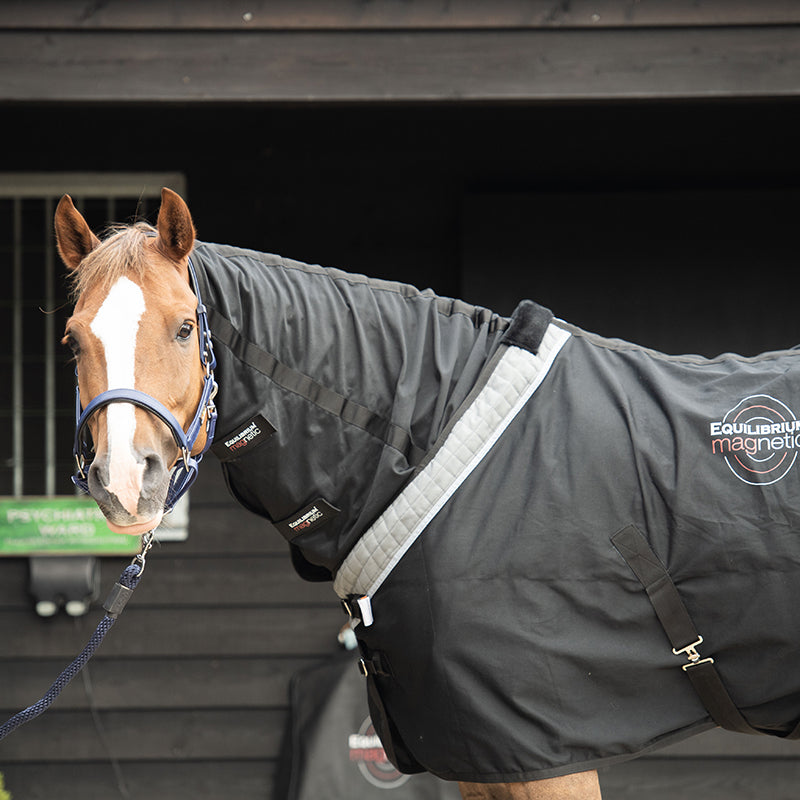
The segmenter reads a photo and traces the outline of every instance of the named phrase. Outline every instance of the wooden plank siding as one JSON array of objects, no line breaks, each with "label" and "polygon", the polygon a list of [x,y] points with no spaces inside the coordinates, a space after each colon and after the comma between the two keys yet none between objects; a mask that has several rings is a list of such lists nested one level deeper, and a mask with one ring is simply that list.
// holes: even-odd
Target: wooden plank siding
[{"label": "wooden plank siding", "polygon": [[[307,584],[294,575],[283,541],[271,528],[227,499],[216,462],[210,458],[192,493],[190,534],[186,542],[160,544],[149,556],[146,573],[129,604],[84,674],[77,676],[47,713],[17,730],[0,745],[0,769],[14,798],[125,796],[155,798],[269,798],[286,722],[288,681],[295,672],[329,657],[337,650],[336,635],[344,617],[329,584]],[[13,558],[0,560],[0,714],[4,718],[37,700],[89,639],[102,613],[97,609],[80,618],[37,618],[27,597],[27,560]],[[103,598],[128,560],[106,557],[101,560]]]},{"label": "wooden plank siding", "polygon": [[19,795],[20,800],[52,800],[56,798],[76,798],[96,800],[109,800],[113,798],[141,798],[145,800],[198,800],[205,797],[210,800],[269,799],[274,778],[272,766],[256,760],[221,761],[210,759],[185,762],[185,768],[176,770],[174,762],[162,761],[139,762],[134,769],[123,768],[117,773],[106,760],[75,765],[66,763],[33,763],[17,765],[4,771],[7,786],[20,785],[26,787],[25,792]]},{"label": "wooden plank siding", "polygon": [[12,3],[0,6],[0,101],[75,102],[87,101],[232,102],[547,102],[647,98],[792,97],[800,93],[800,19],[796,3],[643,2],[600,0],[573,4],[504,2],[495,11],[493,3],[345,3],[335,14],[326,3],[257,5],[172,3],[157,4]]},{"label": "wooden plank siding", "polygon": [[101,3],[88,3],[82,0],[5,0],[0,7],[0,27],[12,29],[48,28],[52,29],[205,30],[330,30],[519,29],[569,27],[738,26],[800,24],[800,8],[794,0],[597,0],[490,0],[452,0],[415,0],[408,2],[393,0],[338,0],[334,3],[317,0],[232,0],[222,3],[217,0],[194,0],[188,3],[180,0],[138,0],[134,5],[126,0],[107,0]]}]

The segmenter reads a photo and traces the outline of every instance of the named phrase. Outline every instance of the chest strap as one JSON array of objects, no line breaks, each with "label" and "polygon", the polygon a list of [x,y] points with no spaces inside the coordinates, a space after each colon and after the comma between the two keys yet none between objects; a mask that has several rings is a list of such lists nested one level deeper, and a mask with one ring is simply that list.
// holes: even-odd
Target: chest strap
[{"label": "chest strap", "polygon": [[[677,656],[685,655],[689,661],[681,666],[712,719],[719,727],[733,731],[751,734],[764,734],[773,732],[757,730],[748,723],[737,708],[724,685],[711,657],[702,657],[698,649],[705,641],[695,628],[688,611],[667,570],[640,531],[634,525],[629,525],[614,535],[611,540],[643,586],[672,645],[672,652]],[[787,738],[795,738],[797,731],[793,731]]]}]

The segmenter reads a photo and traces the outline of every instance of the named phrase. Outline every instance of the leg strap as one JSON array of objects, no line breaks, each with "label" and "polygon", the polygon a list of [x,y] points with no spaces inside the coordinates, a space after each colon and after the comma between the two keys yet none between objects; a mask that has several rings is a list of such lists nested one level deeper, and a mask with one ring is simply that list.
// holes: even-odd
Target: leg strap
[{"label": "leg strap", "polygon": [[610,539],[642,584],[671,643],[674,655],[685,655],[689,661],[682,666],[704,706],[715,723],[722,728],[743,733],[758,734],[763,732],[752,727],[744,718],[729,695],[715,666],[713,658],[703,658],[697,649],[703,642],[703,637],[699,635],[679,594],[666,569],[639,530],[631,524],[616,534]]}]

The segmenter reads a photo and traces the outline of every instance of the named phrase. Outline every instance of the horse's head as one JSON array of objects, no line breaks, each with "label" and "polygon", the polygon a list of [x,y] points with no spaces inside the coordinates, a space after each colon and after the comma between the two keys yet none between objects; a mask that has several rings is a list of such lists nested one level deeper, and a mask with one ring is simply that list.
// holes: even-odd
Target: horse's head
[{"label": "horse's head", "polygon": [[[112,531],[138,534],[154,529],[161,520],[170,487],[172,467],[201,452],[206,444],[207,426],[198,422],[207,412],[199,406],[204,401],[213,410],[210,400],[203,400],[208,370],[203,361],[203,346],[198,330],[198,301],[191,288],[188,258],[196,235],[188,207],[176,193],[164,188],[156,229],[141,223],[122,227],[102,241],[94,235],[67,195],[60,200],[54,219],[59,253],[72,274],[76,303],[63,340],[75,353],[80,404],[89,412],[80,421],[76,445],[80,473],[86,470],[84,486],[99,505]],[[181,434],[197,420],[196,439],[179,445]],[[90,433],[94,453],[84,460],[84,427]]]}]

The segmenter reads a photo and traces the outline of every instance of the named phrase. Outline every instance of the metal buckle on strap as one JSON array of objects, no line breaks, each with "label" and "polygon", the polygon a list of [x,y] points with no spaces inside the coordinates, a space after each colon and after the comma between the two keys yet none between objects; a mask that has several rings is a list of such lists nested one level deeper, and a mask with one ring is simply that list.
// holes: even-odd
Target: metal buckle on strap
[{"label": "metal buckle on strap", "polygon": [[701,658],[701,654],[697,652],[697,647],[705,641],[702,636],[698,634],[698,639],[694,642],[680,649],[672,649],[673,654],[677,656],[682,654],[686,655],[689,663],[682,665],[682,669],[686,671],[691,668],[706,663],[714,664],[714,659],[710,657],[706,658]]},{"label": "metal buckle on strap", "polygon": [[345,611],[352,619],[361,621],[365,627],[371,626],[374,620],[372,612],[370,599],[368,595],[357,596],[353,595],[341,601]]},{"label": "metal buckle on strap", "polygon": [[77,470],[80,478],[85,481],[87,479],[85,458],[82,454],[76,453],[74,455],[76,463]]},{"label": "metal buckle on strap", "polygon": [[388,664],[380,653],[375,652],[370,655],[360,658],[358,662],[358,668],[360,673],[365,677],[373,676],[382,677],[393,677]]},{"label": "metal buckle on strap", "polygon": [[181,447],[181,454],[183,462],[184,467],[187,472],[191,469],[190,460],[190,450],[186,447]]}]

